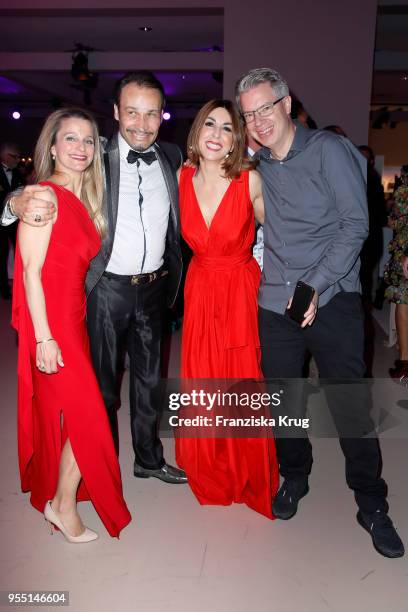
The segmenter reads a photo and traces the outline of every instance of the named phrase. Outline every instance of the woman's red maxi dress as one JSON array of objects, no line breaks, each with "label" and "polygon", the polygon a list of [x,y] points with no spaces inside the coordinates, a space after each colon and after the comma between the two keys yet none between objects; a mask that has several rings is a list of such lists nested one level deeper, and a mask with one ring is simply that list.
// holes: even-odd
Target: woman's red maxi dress
[{"label": "woman's red maxi dress", "polygon": [[100,250],[100,237],[84,206],[73,193],[60,186],[46,182],[54,191],[58,200],[58,217],[53,227],[41,278],[45,296],[47,315],[51,332],[61,349],[65,367],[58,367],[58,373],[50,375],[40,372],[36,366],[36,344],[33,327],[25,296],[21,255],[17,244],[13,291],[13,324],[19,335],[18,374],[18,440],[19,462],[22,491],[31,491],[31,504],[42,513],[47,501],[53,498],[57,485],[61,451],[68,436],[82,477],[77,496],[78,500],[91,500],[110,535],[115,536],[130,522],[131,517],[123,497],[120,470],[105,408],[91,362],[85,317],[86,313],[85,279],[91,260]]},{"label": "woman's red maxi dress", "polygon": [[[208,228],[200,210],[193,184],[194,168],[183,168],[180,179],[180,206],[182,235],[194,253],[187,275],[185,289],[185,309],[183,327],[181,373],[182,378],[232,378],[236,379],[262,378],[260,367],[260,348],[257,321],[257,295],[260,278],[260,269],[252,254],[254,235],[254,214],[249,192],[249,174],[244,170],[239,177],[232,180]],[[192,490],[201,504],[213,504],[228,505],[234,502],[242,503],[272,519],[272,501],[278,486],[278,470],[274,440],[270,438],[189,438],[178,437],[176,441],[177,462],[186,472]]]}]

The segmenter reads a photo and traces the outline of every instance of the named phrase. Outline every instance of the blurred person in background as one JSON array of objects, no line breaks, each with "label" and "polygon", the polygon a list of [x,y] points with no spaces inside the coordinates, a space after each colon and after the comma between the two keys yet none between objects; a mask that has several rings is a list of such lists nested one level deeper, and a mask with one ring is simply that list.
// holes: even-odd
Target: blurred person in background
[{"label": "blurred person in background", "polygon": [[357,147],[367,160],[367,197],[369,220],[369,233],[362,250],[361,255],[361,265],[360,278],[362,286],[362,296],[364,300],[371,302],[373,298],[373,294],[374,274],[383,252],[383,227],[387,225],[387,213],[383,187],[380,176],[375,168],[375,156],[373,150],[368,146],[362,145]]},{"label": "blurred person in background", "polygon": [[396,361],[394,367],[389,370],[390,376],[397,381],[406,382],[408,378],[408,280],[404,272],[406,268],[405,262],[408,249],[408,164],[401,167],[401,175],[393,196],[394,204],[389,219],[389,224],[394,231],[394,236],[388,247],[391,256],[384,273],[384,278],[388,286],[384,296],[391,302],[396,303],[395,317],[399,351],[399,357]]},{"label": "blurred person in background", "polygon": [[[24,184],[24,180],[17,168],[20,160],[20,151],[17,145],[11,142],[5,142],[0,144],[0,217],[3,211],[6,196],[17,188]],[[0,225],[0,295],[5,299],[10,299],[11,296],[9,287],[8,274],[7,270],[10,246],[15,247],[17,227],[17,223],[12,225],[4,227]]]}]

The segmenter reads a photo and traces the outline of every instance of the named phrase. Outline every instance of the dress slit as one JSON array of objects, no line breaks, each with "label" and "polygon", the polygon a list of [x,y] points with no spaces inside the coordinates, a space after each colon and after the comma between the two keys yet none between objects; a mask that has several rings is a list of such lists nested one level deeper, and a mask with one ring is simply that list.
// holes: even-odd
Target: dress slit
[{"label": "dress slit", "polygon": [[58,201],[58,219],[54,224],[41,276],[50,330],[61,348],[65,366],[58,368],[58,373],[48,375],[40,372],[36,366],[36,341],[24,290],[22,261],[18,244],[16,250],[13,295],[13,325],[19,334],[18,383],[18,427],[19,461],[22,490],[31,492],[31,504],[42,513],[47,502],[54,497],[58,481],[61,455],[65,441],[69,439],[81,476],[77,494],[77,501],[91,500],[109,534],[116,537],[131,519],[123,497],[120,470],[106,411],[92,365],[86,328],[85,279],[90,261],[100,249],[100,238],[85,208],[79,200],[68,191],[51,183],[46,183],[55,191]]}]

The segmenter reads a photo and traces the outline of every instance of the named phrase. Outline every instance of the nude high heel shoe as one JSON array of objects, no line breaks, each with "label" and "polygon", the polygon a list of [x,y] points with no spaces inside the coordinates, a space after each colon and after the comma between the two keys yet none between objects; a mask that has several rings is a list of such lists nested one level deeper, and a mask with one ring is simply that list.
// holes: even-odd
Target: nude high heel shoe
[{"label": "nude high heel shoe", "polygon": [[90,542],[98,538],[98,534],[86,527],[82,533],[78,536],[73,536],[69,534],[64,526],[53,509],[51,505],[51,501],[48,501],[45,506],[44,511],[44,516],[49,525],[51,530],[51,535],[53,532],[53,526],[56,526],[61,532],[65,538],[69,543],[85,543]]}]

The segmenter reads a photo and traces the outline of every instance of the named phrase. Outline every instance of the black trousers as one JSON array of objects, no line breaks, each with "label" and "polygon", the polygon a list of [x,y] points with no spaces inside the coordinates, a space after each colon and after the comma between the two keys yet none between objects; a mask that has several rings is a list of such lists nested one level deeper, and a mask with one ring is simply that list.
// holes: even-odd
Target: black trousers
[{"label": "black trousers", "polygon": [[[339,434],[339,441],[346,460],[346,478],[348,486],[354,491],[356,502],[363,512],[369,513],[379,509],[387,511],[387,485],[381,477],[382,461],[377,436],[361,437],[373,429],[370,414],[370,394],[367,384],[347,386],[346,381],[363,378],[365,371],[363,356],[364,337],[363,316],[360,294],[341,292],[333,297],[328,304],[319,309],[313,325],[303,329],[286,314],[282,315],[259,307],[259,325],[262,353],[262,369],[266,378],[301,378],[305,355],[308,350],[316,361],[320,377],[329,383],[325,388],[328,404]],[[277,437],[276,442],[281,476],[290,479],[302,479],[309,475],[312,464],[312,448],[307,436],[301,437],[290,435],[286,437]],[[293,385],[292,396],[287,398],[286,406],[292,416],[301,418],[306,413],[300,385]],[[330,386],[330,378],[335,383],[345,378],[345,384]],[[357,405],[358,411],[353,410]]]},{"label": "black trousers", "polygon": [[0,226],[0,291],[1,295],[7,296],[9,293],[8,276],[7,267],[10,243],[15,247],[16,241],[17,223],[14,223],[8,226]]},{"label": "black trousers", "polygon": [[132,285],[128,276],[103,276],[89,296],[87,309],[88,329],[93,363],[108,414],[116,447],[119,448],[117,410],[120,404],[120,389],[124,366],[125,355],[127,351],[130,359],[130,376],[129,380],[131,433],[136,462],[143,467],[150,469],[160,468],[164,464],[162,444],[158,436],[158,429],[161,413],[160,374],[160,354],[163,318],[166,301],[166,277],[159,278],[148,284]]}]

